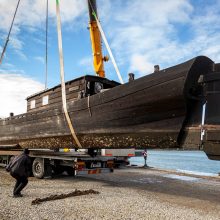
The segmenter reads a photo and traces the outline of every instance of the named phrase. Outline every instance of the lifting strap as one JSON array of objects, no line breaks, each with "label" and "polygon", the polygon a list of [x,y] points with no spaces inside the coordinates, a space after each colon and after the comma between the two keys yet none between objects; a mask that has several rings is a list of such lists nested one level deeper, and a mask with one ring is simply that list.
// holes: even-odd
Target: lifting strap
[{"label": "lifting strap", "polygon": [[47,85],[48,71],[48,0],[46,2],[46,25],[45,38],[46,42],[45,47],[45,89],[47,89]]},{"label": "lifting strap", "polygon": [[58,41],[59,52],[60,60],[60,69],[61,83],[62,97],[62,101],[64,113],[70,130],[73,137],[76,143],[79,148],[83,148],[82,147],[77,137],[71,121],[69,114],[67,110],[66,93],[65,83],[64,76],[64,62],[63,57],[62,40],[61,24],[60,11],[59,4],[59,0],[56,0],[56,7],[57,23]]},{"label": "lifting strap", "polygon": [[6,50],[9,40],[9,39],[11,32],[14,22],[17,12],[20,2],[20,0],[18,0],[16,8],[12,21],[8,35],[6,39],[6,41],[1,54],[0,60],[0,64],[1,64],[4,56],[4,54]]},{"label": "lifting strap", "polygon": [[124,83],[119,70],[113,55],[110,47],[107,40],[104,32],[99,21],[94,9],[92,3],[91,5],[91,1],[89,0],[89,3],[93,12],[92,13],[95,18],[96,22],[103,40],[108,51],[109,55],[111,59],[116,72],[121,83],[121,84],[125,84]]}]

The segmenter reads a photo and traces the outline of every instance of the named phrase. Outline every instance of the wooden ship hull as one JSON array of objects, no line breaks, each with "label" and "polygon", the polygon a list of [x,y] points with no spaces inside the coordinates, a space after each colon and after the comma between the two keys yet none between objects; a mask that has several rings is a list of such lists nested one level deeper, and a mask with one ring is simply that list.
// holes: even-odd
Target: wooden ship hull
[{"label": "wooden ship hull", "polygon": [[[214,74],[213,70],[214,62],[206,57],[200,56],[181,64],[140,78],[122,85],[106,79],[94,76],[86,76],[66,83],[67,105],[69,114],[76,134],[83,148],[165,148],[184,147],[188,149],[198,149],[201,145],[201,129],[206,127],[206,138],[202,143],[206,152],[211,156],[220,156],[220,152],[219,147],[212,147],[213,141],[210,138],[210,134],[213,133],[213,129],[218,132],[220,121],[219,113],[220,109],[213,110],[213,103],[207,106],[208,110],[207,119],[207,124],[201,127],[202,113],[202,106],[208,99],[213,100],[213,93],[207,96],[205,88],[204,77]],[[61,98],[61,90],[60,85],[53,88],[34,95],[27,98],[27,113],[0,120],[0,146],[14,145],[18,145],[24,148],[73,148],[77,147],[64,116]],[[209,90],[213,91],[213,86],[209,85]],[[215,111],[215,117],[213,120],[212,111]]]},{"label": "wooden ship hull", "polygon": [[203,143],[203,149],[206,153],[210,159],[216,160],[220,160],[220,101],[219,103],[220,97],[220,64],[216,64],[214,68],[215,71],[212,72],[204,77],[204,93],[206,101],[205,120],[205,122],[203,126],[204,131],[205,131]]}]

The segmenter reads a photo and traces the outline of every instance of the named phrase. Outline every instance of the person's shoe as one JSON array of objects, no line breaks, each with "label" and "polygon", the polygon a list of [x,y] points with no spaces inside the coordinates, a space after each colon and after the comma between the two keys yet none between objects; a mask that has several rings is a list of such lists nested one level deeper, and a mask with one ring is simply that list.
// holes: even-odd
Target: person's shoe
[{"label": "person's shoe", "polygon": [[22,197],[23,197],[23,194],[19,193],[19,196]]},{"label": "person's shoe", "polygon": [[24,196],[20,193],[18,194],[14,194],[13,197],[15,198],[22,197]]}]

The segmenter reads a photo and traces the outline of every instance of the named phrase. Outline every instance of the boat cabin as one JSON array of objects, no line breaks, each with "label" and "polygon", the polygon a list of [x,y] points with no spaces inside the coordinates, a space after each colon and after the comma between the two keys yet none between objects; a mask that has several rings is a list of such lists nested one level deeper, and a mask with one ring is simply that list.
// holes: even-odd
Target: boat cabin
[{"label": "boat cabin", "polygon": [[[71,101],[75,101],[82,98],[96,94],[103,91],[114,87],[120,85],[120,83],[96,76],[93,76],[87,75],[82,77],[66,82],[66,92],[67,102]],[[57,105],[62,102],[61,91],[61,85],[58,85],[50,89],[48,89],[27,97],[27,112],[30,112],[42,109],[42,110],[48,107],[56,106]]]}]

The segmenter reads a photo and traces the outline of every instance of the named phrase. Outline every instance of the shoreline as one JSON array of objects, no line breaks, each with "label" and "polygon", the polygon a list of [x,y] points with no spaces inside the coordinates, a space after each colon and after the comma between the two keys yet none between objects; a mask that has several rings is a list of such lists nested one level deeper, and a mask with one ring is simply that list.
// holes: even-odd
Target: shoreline
[{"label": "shoreline", "polygon": [[192,177],[196,177],[206,179],[220,180],[220,172],[219,174],[207,175],[202,175],[202,171],[201,174],[201,175],[198,173],[194,173],[190,171],[189,172],[182,170],[184,171],[178,170],[166,169],[153,167],[149,166],[146,168],[142,166],[131,165],[130,167],[130,165],[127,167],[137,169],[147,169],[145,170],[149,169],[157,171],[161,171],[162,172],[175,174],[188,176]]}]

